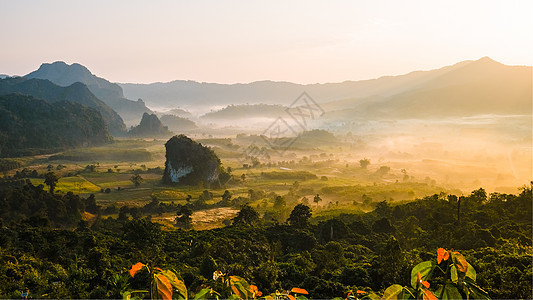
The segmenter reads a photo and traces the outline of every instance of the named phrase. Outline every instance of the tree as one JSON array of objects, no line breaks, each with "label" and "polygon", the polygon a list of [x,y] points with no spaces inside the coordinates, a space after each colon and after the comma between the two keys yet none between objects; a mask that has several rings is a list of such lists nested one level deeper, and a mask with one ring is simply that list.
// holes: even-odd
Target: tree
[{"label": "tree", "polygon": [[251,225],[256,224],[259,220],[259,214],[252,207],[248,205],[244,205],[239,212],[235,218],[233,218],[233,222],[232,224],[237,226],[242,225]]},{"label": "tree", "polygon": [[117,220],[121,221],[125,221],[129,219],[128,216],[129,211],[129,207],[125,206],[121,206],[123,207],[120,207]]},{"label": "tree", "polygon": [[135,187],[139,187],[140,185],[144,180],[139,174],[136,174],[131,176],[130,180],[134,183]]},{"label": "tree", "polygon": [[481,188],[477,189],[479,190],[475,190],[471,192],[470,199],[472,199],[476,204],[480,204],[486,201],[487,199],[487,195],[485,189]]},{"label": "tree", "polygon": [[386,166],[381,166],[376,172],[377,175],[379,176],[383,176],[387,174],[390,170],[390,167]]},{"label": "tree", "polygon": [[315,196],[313,201],[316,203],[317,203],[317,208],[318,206],[319,201],[320,201],[322,200],[320,196],[318,195],[320,194],[316,194],[316,196]]},{"label": "tree", "polygon": [[51,194],[53,194],[55,187],[59,179],[59,177],[53,172],[49,172],[45,174],[45,178],[44,183],[49,186],[49,190]]},{"label": "tree", "polygon": [[140,209],[137,207],[133,207],[131,208],[130,208],[129,212],[133,219],[137,219],[141,218],[142,214]]},{"label": "tree", "polygon": [[188,206],[184,205],[186,206],[181,206],[181,207],[177,212],[177,217],[175,218],[176,224],[176,226],[186,229],[188,229],[192,228],[192,219],[191,217],[193,213],[191,209]]},{"label": "tree", "polygon": [[359,161],[361,168],[366,169],[370,163],[370,160],[366,158],[362,159]]},{"label": "tree", "polygon": [[383,217],[390,216],[392,210],[391,208],[385,199],[384,201],[378,202],[374,211],[376,212],[378,216]]},{"label": "tree", "polygon": [[286,204],[286,200],[281,196],[276,196],[276,197],[274,201],[274,206],[273,204],[274,209],[279,210],[285,208]]},{"label": "tree", "polygon": [[311,217],[311,209],[307,206],[303,204],[299,204],[295,206],[287,220],[289,224],[299,228],[303,228],[309,225],[309,220]]},{"label": "tree", "polygon": [[222,201],[227,202],[225,201],[230,201],[232,196],[230,192],[227,190],[225,190],[224,194],[222,196]]}]

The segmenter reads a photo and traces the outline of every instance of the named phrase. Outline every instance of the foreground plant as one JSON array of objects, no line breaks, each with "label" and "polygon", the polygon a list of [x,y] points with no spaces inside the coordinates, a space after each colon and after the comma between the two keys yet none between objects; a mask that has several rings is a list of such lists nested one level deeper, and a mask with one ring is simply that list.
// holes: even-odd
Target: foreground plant
[{"label": "foreground plant", "polygon": [[171,299],[175,298],[180,299],[187,299],[188,296],[187,289],[182,279],[179,278],[175,271],[161,269],[156,267],[151,269],[146,265],[139,262],[132,266],[129,272],[132,277],[143,268],[146,268],[150,275],[151,280],[150,291],[144,290],[140,290],[126,291],[122,293],[123,299],[127,300],[134,299],[143,299],[145,293],[150,292],[150,299]]},{"label": "foreground plant", "polygon": [[456,251],[439,248],[437,251],[437,259],[420,263],[413,268],[411,272],[411,287],[407,287],[396,284],[389,287],[385,290],[382,299],[490,299],[489,295],[482,289],[476,285],[476,271],[466,260],[463,255]]}]

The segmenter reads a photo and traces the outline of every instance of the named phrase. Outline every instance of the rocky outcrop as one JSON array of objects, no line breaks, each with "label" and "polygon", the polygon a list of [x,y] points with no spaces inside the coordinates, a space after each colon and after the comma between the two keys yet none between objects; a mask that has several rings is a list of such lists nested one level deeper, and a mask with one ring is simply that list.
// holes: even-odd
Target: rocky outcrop
[{"label": "rocky outcrop", "polygon": [[169,127],[163,126],[161,122],[155,114],[144,113],[140,123],[138,126],[134,127],[129,131],[129,135],[133,137],[160,137],[169,136],[173,133],[167,129]]},{"label": "rocky outcrop", "polygon": [[198,143],[183,135],[173,137],[165,144],[166,150],[166,156],[165,169],[163,177],[163,183],[170,184],[180,183],[194,185],[203,184],[207,185],[218,181],[220,166],[220,160],[214,152],[209,148]]}]

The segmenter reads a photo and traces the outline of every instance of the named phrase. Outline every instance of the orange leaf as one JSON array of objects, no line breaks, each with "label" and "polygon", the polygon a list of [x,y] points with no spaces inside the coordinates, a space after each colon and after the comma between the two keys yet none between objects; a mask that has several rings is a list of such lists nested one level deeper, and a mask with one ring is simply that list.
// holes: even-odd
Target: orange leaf
[{"label": "orange leaf", "polygon": [[250,285],[249,287],[251,292],[253,296],[254,299],[256,296],[259,297],[262,295],[262,292],[257,289],[259,288],[255,285]]},{"label": "orange leaf", "polygon": [[162,275],[158,274],[156,274],[155,276],[154,274],[155,287],[156,285],[157,292],[161,299],[166,300],[171,300],[173,292],[172,291],[172,286],[168,278]]},{"label": "orange leaf", "polygon": [[431,291],[427,290],[423,290],[423,299],[432,300],[438,300],[438,299]]},{"label": "orange leaf", "polygon": [[139,262],[132,266],[132,267],[129,272],[132,278],[135,274],[145,266],[145,265]]},{"label": "orange leaf", "polygon": [[304,289],[295,287],[291,289],[291,292],[300,294],[304,294],[308,295],[309,293]]},{"label": "orange leaf", "polygon": [[429,288],[430,285],[429,282],[425,281],[422,281],[421,275],[420,272],[418,272],[417,277],[417,282],[423,285],[426,289]]},{"label": "orange leaf", "polygon": [[456,253],[454,256],[454,262],[457,268],[457,270],[463,273],[466,273],[468,269],[468,263],[462,254],[461,254],[457,252]]},{"label": "orange leaf", "polygon": [[442,248],[438,248],[437,253],[437,262],[439,265],[444,257],[445,252],[446,254],[446,250]]},{"label": "orange leaf", "polygon": [[160,272],[164,272],[163,271],[161,268],[157,267],[155,267],[154,270],[156,270]]},{"label": "orange leaf", "polygon": [[296,300],[296,298],[295,297],[291,295],[287,295],[290,300]]},{"label": "orange leaf", "polygon": [[359,294],[365,294],[366,292],[367,291],[357,290],[356,293]]},{"label": "orange leaf", "polygon": [[426,281],[421,281],[421,284],[427,288],[431,287],[430,286],[430,283]]},{"label": "orange leaf", "polygon": [[236,289],[235,285],[231,285],[231,288],[234,294],[240,298],[241,297],[239,292],[237,288]]}]

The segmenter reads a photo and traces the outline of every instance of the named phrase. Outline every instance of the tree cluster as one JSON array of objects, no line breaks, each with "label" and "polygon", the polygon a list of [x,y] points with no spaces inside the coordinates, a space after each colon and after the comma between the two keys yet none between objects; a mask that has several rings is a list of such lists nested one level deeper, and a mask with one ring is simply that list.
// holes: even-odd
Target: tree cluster
[{"label": "tree cluster", "polygon": [[[351,291],[382,292],[392,284],[411,286],[411,270],[421,262],[433,259],[438,248],[459,250],[477,272],[477,284],[495,298],[531,298],[532,249],[530,232],[532,224],[531,211],[531,188],[524,188],[519,195],[487,194],[482,188],[467,196],[436,195],[405,204],[393,206],[386,202],[380,203],[374,211],[366,214],[345,214],[329,219],[312,219],[311,209],[304,205],[296,206],[288,218],[288,223],[269,226],[261,225],[261,218],[253,208],[244,206],[232,225],[222,228],[202,231],[184,230],[167,231],[139,215],[131,220],[127,215],[119,215],[119,219],[97,217],[91,223],[79,222],[79,214],[84,208],[83,200],[73,195],[57,196],[43,191],[42,187],[27,186],[4,191],[0,196],[2,211],[3,226],[0,231],[0,266],[0,298],[18,298],[22,289],[29,289],[31,297],[72,298],[120,298],[125,286],[129,289],[144,289],[148,274],[141,270],[134,278],[124,277],[123,270],[140,261],[177,271],[192,294],[196,293],[206,286],[218,287],[212,278],[214,270],[242,277],[265,293],[286,290],[296,286],[306,289],[312,298],[345,297]],[[28,220],[23,211],[46,211],[61,206],[58,202],[63,202],[66,211],[78,212],[77,219],[67,222],[58,215],[52,226],[65,226],[70,223],[77,230],[47,227]],[[190,216],[188,209],[180,209],[180,218]],[[25,199],[22,209],[14,199]]]}]

